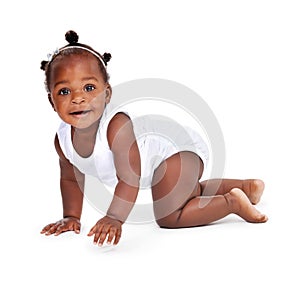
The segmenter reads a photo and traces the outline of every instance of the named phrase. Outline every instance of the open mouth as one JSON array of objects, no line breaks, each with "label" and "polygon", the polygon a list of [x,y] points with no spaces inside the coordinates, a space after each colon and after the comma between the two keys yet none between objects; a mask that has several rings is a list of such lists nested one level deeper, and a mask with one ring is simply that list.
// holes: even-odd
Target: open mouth
[{"label": "open mouth", "polygon": [[75,111],[70,113],[70,115],[78,116],[82,116],[87,114],[92,110],[84,110],[80,111]]}]

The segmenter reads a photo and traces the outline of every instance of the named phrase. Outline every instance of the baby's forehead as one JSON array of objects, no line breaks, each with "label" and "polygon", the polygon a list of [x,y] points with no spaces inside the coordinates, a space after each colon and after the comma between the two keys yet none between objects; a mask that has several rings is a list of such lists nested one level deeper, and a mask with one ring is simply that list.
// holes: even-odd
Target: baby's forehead
[{"label": "baby's forehead", "polygon": [[68,52],[60,54],[60,55],[56,57],[54,61],[52,63],[53,65],[59,63],[63,62],[68,63],[77,63],[98,63],[98,59],[95,56],[88,52],[86,51],[82,51],[84,52],[72,53],[68,53]]},{"label": "baby's forehead", "polygon": [[68,56],[57,57],[52,63],[50,77],[50,81],[55,80],[59,77],[63,76],[64,77],[72,77],[81,74],[86,74],[86,76],[93,76],[104,80],[103,75],[100,69],[98,60],[93,55],[89,54],[80,55],[78,54],[66,55]]},{"label": "baby's forehead", "polygon": [[92,54],[86,53],[88,54],[72,54],[64,56],[58,57],[52,62],[52,67],[51,65],[52,71],[50,71],[56,73],[56,71],[67,71],[70,69],[78,69],[87,70],[96,74],[97,74],[101,75],[102,73],[100,69],[98,60]]}]

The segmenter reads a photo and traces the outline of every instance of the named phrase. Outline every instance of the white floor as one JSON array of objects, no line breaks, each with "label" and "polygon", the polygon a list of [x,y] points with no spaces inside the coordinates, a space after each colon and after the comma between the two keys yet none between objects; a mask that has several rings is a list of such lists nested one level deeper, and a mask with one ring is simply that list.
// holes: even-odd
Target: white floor
[{"label": "white floor", "polygon": [[278,182],[268,178],[269,182],[263,201],[258,207],[270,216],[270,220],[265,224],[249,224],[234,216],[230,216],[216,223],[206,227],[174,230],[161,229],[153,223],[141,225],[125,224],[123,228],[123,236],[118,246],[94,246],[91,238],[86,236],[89,230],[100,216],[89,204],[85,202],[81,235],[67,233],[57,237],[47,237],[39,234],[40,228],[60,214],[51,209],[47,194],[41,197],[33,193],[31,200],[25,199],[19,191],[11,191],[11,195],[17,196],[18,205],[2,213],[2,243],[1,272],[5,275],[1,293],[7,292],[5,299],[16,299],[22,296],[32,299],[61,299],[65,297],[77,299],[98,299],[104,297],[131,299],[152,299],[156,298],[181,299],[198,299],[202,297],[209,299],[269,299],[277,296],[281,298],[296,299],[299,295],[297,274],[300,266],[297,217],[299,204],[294,205],[289,191],[276,191]]},{"label": "white floor", "polygon": [[[139,1],[93,2],[92,7],[84,7],[82,1],[63,2],[54,0],[49,3],[17,0],[1,5],[1,59],[1,197],[0,226],[1,233],[0,264],[1,284],[0,299],[154,299],[280,299],[298,300],[300,296],[299,287],[300,252],[299,241],[299,170],[300,166],[299,127],[299,72],[300,68],[299,9],[295,1],[195,1],[153,1],[147,5]],[[47,53],[64,43],[63,34],[71,28],[77,30],[82,40],[106,51],[111,51],[113,58],[110,65],[112,85],[136,78],[155,77],[174,80],[182,83],[199,93],[215,113],[223,131],[226,147],[226,177],[241,178],[258,177],[264,179],[266,188],[262,201],[257,207],[269,216],[267,224],[248,224],[233,215],[207,227],[175,230],[160,229],[153,223],[141,225],[124,224],[122,240],[117,247],[96,247],[87,235],[88,231],[101,216],[85,201],[82,221],[81,235],[69,233],[56,237],[46,237],[38,233],[44,225],[61,217],[61,207],[58,183],[58,163],[52,141],[59,122],[48,103],[43,87],[43,75],[39,69],[40,60],[45,59]],[[25,14],[35,7],[30,16]]]}]

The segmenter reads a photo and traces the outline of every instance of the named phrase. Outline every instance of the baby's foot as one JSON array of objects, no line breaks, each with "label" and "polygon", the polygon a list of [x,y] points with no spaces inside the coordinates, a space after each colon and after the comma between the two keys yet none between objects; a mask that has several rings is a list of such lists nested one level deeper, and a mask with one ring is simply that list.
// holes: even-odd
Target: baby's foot
[{"label": "baby's foot", "polygon": [[242,190],[243,190],[251,202],[251,203],[255,205],[256,204],[259,202],[265,186],[263,181],[259,179],[250,179],[246,180],[243,180]]},{"label": "baby's foot", "polygon": [[224,195],[225,197],[233,207],[233,213],[235,213],[248,222],[255,223],[260,223],[265,222],[268,220],[267,216],[261,213],[250,203],[249,199],[245,193],[240,189],[237,188],[233,188],[230,192]]}]

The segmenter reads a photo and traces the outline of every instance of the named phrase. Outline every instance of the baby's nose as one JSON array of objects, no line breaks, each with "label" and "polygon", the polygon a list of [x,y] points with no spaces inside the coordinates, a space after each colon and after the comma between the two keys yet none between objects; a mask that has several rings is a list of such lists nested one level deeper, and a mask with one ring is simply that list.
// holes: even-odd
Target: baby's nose
[{"label": "baby's nose", "polygon": [[82,93],[83,92],[74,92],[73,95],[72,99],[72,103],[77,104],[79,104],[85,101],[85,99]]}]

